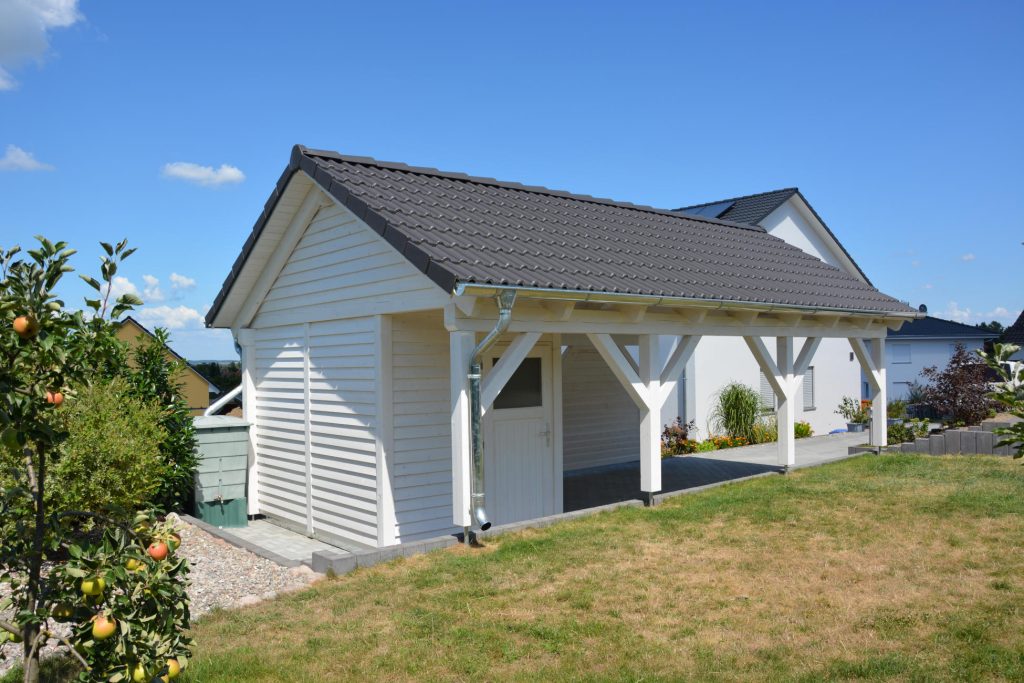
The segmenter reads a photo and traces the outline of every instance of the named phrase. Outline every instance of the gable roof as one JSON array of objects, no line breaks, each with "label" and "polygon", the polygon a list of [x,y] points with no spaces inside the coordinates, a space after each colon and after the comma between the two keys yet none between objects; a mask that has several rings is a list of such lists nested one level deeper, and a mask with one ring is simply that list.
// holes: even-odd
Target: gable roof
[{"label": "gable roof", "polygon": [[836,245],[866,282],[871,285],[871,281],[832,231],[797,187],[783,189],[679,208],[677,211],[689,214],[701,215],[730,221],[757,225],[784,203],[795,195],[800,199]]},{"label": "gable roof", "polygon": [[714,218],[753,225],[757,225],[783,203],[799,191],[796,187],[778,190],[704,203],[677,209],[677,211],[693,215],[701,215]]},{"label": "gable roof", "polygon": [[1015,323],[1004,331],[999,340],[1002,343],[1009,343],[1024,346],[1024,311],[1022,311]]},{"label": "gable roof", "polygon": [[377,232],[445,291],[453,294],[460,284],[477,284],[587,293],[608,293],[794,308],[916,317],[917,312],[854,277],[753,226],[555,190],[317,150],[295,146],[290,163],[205,320],[211,325],[260,234],[263,226],[292,174],[300,170]]},{"label": "gable roof", "polygon": [[915,337],[989,339],[995,336],[992,332],[968,325],[930,316],[906,322],[898,331],[888,330],[888,338],[899,337],[911,338]]}]

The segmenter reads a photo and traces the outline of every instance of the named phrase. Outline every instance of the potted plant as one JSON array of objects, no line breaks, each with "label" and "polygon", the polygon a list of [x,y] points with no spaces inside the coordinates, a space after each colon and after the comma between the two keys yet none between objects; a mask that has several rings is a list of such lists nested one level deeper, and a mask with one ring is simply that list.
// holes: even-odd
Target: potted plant
[{"label": "potted plant", "polygon": [[869,419],[869,411],[862,403],[855,400],[854,398],[848,396],[843,398],[838,408],[835,412],[843,417],[847,422],[847,427],[849,432],[863,432]]},{"label": "potted plant", "polygon": [[904,421],[907,416],[907,401],[900,399],[894,399],[888,403],[887,410],[887,422],[888,426],[903,424]]}]

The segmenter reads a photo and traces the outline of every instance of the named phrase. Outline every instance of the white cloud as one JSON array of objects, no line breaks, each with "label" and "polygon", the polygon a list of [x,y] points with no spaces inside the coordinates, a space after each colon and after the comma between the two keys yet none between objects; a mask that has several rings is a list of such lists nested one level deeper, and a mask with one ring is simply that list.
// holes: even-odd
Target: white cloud
[{"label": "white cloud", "polygon": [[927,283],[923,285],[924,290],[925,289],[933,289],[934,285],[931,283]]},{"label": "white cloud", "polygon": [[115,276],[111,282],[109,299],[112,302],[124,294],[131,294],[139,296],[139,291],[135,284],[126,278],[121,276]]},{"label": "white cloud", "polygon": [[965,262],[969,262],[973,261],[977,258],[976,257],[974,253],[966,253],[961,256],[961,259]]},{"label": "white cloud", "polygon": [[84,18],[78,9],[78,0],[1,0],[0,5],[0,90],[12,90],[18,85],[9,70],[32,60],[41,61],[49,50],[49,30],[69,27]]},{"label": "white cloud", "polygon": [[915,268],[916,268],[920,266],[920,260],[915,259],[911,261],[911,266]]},{"label": "white cloud", "polygon": [[165,306],[148,307],[141,309],[138,313],[139,321],[148,326],[172,329],[203,328],[203,316],[195,309],[182,305],[174,307],[163,305]]},{"label": "white cloud", "polygon": [[[9,144],[4,155],[0,160],[0,171],[49,171],[54,170],[54,166],[39,161],[30,153],[13,144]],[[0,81],[4,77],[0,72]]]},{"label": "white cloud", "polygon": [[172,285],[175,289],[189,289],[196,286],[196,280],[192,278],[172,272],[170,278]]},{"label": "white cloud", "polygon": [[148,303],[154,303],[163,301],[166,297],[160,288],[160,283],[159,279],[151,275],[146,274],[142,276],[145,286],[143,292],[143,300]]},{"label": "white cloud", "polygon": [[244,182],[245,174],[238,168],[224,163],[218,168],[187,162],[172,162],[164,165],[162,172],[165,177],[183,180],[205,186],[219,186],[225,184]]},{"label": "white cloud", "polygon": [[1019,313],[1015,313],[1002,306],[998,306],[988,311],[975,311],[968,307],[962,308],[954,301],[950,301],[944,313],[944,317],[961,323],[970,324],[995,320],[1002,322],[1005,324],[1011,324]]}]

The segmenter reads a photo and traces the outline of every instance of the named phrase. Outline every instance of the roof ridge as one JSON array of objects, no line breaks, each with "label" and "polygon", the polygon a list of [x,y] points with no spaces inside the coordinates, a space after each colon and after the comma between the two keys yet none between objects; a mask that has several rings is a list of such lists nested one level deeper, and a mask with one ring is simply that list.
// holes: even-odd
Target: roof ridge
[{"label": "roof ridge", "polygon": [[787,192],[794,193],[799,192],[799,187],[784,188],[729,198],[725,198],[713,201],[690,205],[678,208],[673,210],[678,212],[687,209],[697,208],[727,202],[735,202],[746,199],[750,199],[778,193]]},{"label": "roof ridge", "polygon": [[761,226],[701,216],[681,215],[678,210],[663,209],[652,206],[553,189],[542,186],[532,186],[510,181],[502,181],[491,177],[475,176],[459,172],[443,171],[433,167],[418,167],[399,162],[390,162],[364,156],[346,155],[334,151],[308,148],[302,145],[295,145],[296,150],[308,157],[317,157],[423,175],[427,175],[533,193],[644,212],[675,218],[679,218],[759,232],[766,232]]}]

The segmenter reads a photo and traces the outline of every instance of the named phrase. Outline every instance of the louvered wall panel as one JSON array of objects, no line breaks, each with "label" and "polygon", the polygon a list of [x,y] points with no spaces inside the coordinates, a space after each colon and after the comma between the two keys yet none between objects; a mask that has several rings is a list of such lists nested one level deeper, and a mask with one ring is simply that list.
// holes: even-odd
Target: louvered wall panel
[{"label": "louvered wall panel", "polygon": [[310,457],[312,481],[312,513],[314,534],[375,546],[378,540],[377,526],[376,401],[376,339],[372,317],[309,324]]},{"label": "louvered wall panel", "polygon": [[255,361],[253,372],[256,397],[255,402],[258,493],[261,512],[279,518],[291,526],[305,528],[307,515],[304,380],[304,334],[302,326],[257,330],[254,335]]}]

